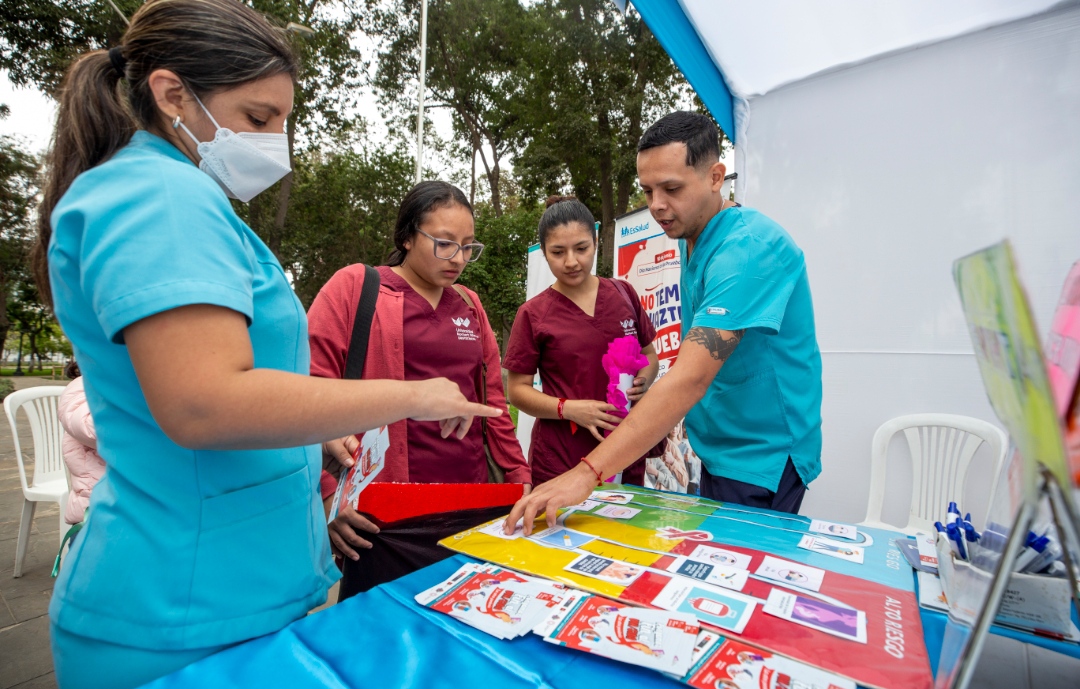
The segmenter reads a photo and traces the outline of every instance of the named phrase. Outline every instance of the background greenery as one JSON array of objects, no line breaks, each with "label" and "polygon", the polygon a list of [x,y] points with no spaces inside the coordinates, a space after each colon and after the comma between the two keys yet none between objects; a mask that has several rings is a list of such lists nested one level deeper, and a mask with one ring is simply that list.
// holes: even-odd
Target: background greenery
[{"label": "background greenery", "polygon": [[[479,293],[502,344],[525,294],[527,254],[546,195],[571,192],[590,207],[601,224],[600,271],[611,272],[615,217],[636,206],[635,145],[644,129],[653,120],[692,97],[687,84],[636,13],[620,14],[609,0],[430,0],[426,99],[432,111],[449,111],[453,131],[444,138],[426,121],[427,160],[441,167],[425,170],[425,178],[440,177],[463,187],[477,207],[477,238],[488,246],[482,260],[469,266],[460,280]],[[269,245],[293,278],[297,294],[306,306],[333,272],[353,262],[382,263],[392,246],[391,233],[398,203],[413,183],[418,57],[419,0],[249,0],[250,4],[283,28],[292,22],[312,29],[289,33],[302,61],[295,108],[287,123],[294,173],[237,211]],[[125,26],[120,16],[105,0],[25,0],[0,4],[0,66],[15,84],[33,85],[55,98],[66,66],[81,52],[118,45]],[[25,250],[32,234],[40,171],[38,156],[10,137],[0,139],[0,341],[12,344],[9,330],[37,357],[64,350],[63,339],[28,278]],[[361,99],[376,99],[382,122],[368,122],[356,113]],[[141,0],[114,0],[120,11],[130,17]]]}]

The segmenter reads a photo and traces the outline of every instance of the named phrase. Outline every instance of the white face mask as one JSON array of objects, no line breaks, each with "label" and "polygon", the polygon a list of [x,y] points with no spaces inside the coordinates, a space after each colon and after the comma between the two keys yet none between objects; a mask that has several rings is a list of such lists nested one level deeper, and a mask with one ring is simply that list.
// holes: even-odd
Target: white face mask
[{"label": "white face mask", "polygon": [[196,100],[213,123],[217,129],[213,141],[199,142],[185,125],[177,120],[178,124],[197,145],[197,150],[201,158],[199,168],[218,182],[228,196],[246,203],[289,173],[291,170],[287,134],[239,133],[220,127],[208,110],[196,96]]}]

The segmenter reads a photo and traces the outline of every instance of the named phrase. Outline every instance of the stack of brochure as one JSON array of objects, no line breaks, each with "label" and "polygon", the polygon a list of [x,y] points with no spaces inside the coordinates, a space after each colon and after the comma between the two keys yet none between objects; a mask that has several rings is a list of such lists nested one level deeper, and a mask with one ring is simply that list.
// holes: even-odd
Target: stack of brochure
[{"label": "stack of brochure", "polygon": [[463,566],[448,579],[433,587],[416,595],[415,600],[423,606],[445,613],[479,630],[501,639],[514,639],[529,632],[563,601],[568,592],[563,586],[491,565],[471,563]]},{"label": "stack of brochure", "polygon": [[568,591],[561,602],[535,630],[545,641],[663,672],[682,678],[691,668],[700,629],[697,618],[690,614],[638,608],[605,598],[576,591]]}]

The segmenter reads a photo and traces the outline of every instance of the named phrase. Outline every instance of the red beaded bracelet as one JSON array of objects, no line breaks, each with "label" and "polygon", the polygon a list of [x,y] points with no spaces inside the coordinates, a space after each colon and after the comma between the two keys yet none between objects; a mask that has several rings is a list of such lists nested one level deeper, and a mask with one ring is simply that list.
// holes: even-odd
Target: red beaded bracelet
[{"label": "red beaded bracelet", "polygon": [[602,477],[602,475],[586,458],[582,458],[581,462],[585,463],[596,476],[598,481],[598,486],[603,486],[604,484]]}]

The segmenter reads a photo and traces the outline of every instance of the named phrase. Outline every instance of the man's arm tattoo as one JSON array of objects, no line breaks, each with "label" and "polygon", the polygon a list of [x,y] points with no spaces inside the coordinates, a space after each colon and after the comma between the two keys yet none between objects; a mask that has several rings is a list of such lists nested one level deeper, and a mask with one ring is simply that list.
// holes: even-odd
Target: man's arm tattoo
[{"label": "man's arm tattoo", "polygon": [[[699,344],[706,348],[714,360],[724,363],[732,355],[743,336],[746,330],[726,331],[704,327],[692,327],[688,333],[685,339]],[[729,332],[731,336],[725,339],[722,334]]]}]

